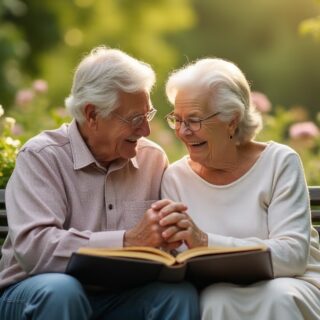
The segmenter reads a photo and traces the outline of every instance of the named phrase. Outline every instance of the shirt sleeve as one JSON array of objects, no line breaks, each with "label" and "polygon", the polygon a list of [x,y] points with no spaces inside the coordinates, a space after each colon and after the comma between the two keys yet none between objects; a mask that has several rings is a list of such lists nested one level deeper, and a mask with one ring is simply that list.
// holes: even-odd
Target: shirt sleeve
[{"label": "shirt sleeve", "polygon": [[56,164],[57,159],[49,155],[49,152],[38,152],[28,149],[20,152],[17,158],[16,166],[6,189],[6,203],[10,238],[16,259],[23,270],[30,274],[35,274],[45,272],[64,272],[71,253],[83,246],[108,246],[122,246],[124,231],[109,231],[93,232],[89,230],[79,230],[75,227],[67,229],[65,227],[72,210],[68,204],[68,200],[65,190],[64,179]]},{"label": "shirt sleeve", "polygon": [[311,219],[308,191],[300,159],[297,154],[291,153],[283,160],[273,178],[271,200],[267,212],[268,218],[269,238],[265,240],[257,238],[250,238],[242,239],[214,234],[208,233],[210,246],[241,246],[262,243],[267,245],[271,251],[275,276],[291,276],[302,275],[306,268],[309,251],[310,241]]}]

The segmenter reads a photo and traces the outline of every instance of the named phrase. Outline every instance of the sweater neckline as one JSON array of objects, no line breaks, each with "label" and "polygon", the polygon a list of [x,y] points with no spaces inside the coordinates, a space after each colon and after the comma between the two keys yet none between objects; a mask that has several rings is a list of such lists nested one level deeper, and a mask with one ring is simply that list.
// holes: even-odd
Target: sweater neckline
[{"label": "sweater neckline", "polygon": [[258,158],[249,170],[240,177],[232,182],[227,184],[221,185],[214,184],[207,181],[197,174],[191,167],[188,160],[190,159],[190,155],[185,155],[182,159],[186,166],[188,171],[197,179],[201,181],[211,187],[218,188],[225,188],[233,186],[239,183],[252,173],[256,168],[263,160],[266,156],[266,154],[271,147],[275,144],[273,141],[270,141],[266,142],[266,148],[263,150]]}]

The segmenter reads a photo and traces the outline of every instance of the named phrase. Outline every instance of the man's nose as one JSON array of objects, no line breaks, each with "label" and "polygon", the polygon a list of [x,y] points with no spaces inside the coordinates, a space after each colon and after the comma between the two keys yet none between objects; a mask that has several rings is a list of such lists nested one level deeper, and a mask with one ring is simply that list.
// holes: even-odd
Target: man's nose
[{"label": "man's nose", "polygon": [[148,122],[145,118],[143,122],[139,128],[137,128],[137,133],[142,136],[146,137],[149,136],[151,131],[149,122]]}]

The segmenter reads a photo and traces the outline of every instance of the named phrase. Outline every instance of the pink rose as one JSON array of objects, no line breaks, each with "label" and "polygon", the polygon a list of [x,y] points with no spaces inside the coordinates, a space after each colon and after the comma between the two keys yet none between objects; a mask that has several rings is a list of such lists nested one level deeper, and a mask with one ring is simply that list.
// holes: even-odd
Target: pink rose
[{"label": "pink rose", "polygon": [[289,134],[292,139],[307,138],[314,138],[318,136],[320,132],[319,133],[319,129],[313,122],[309,121],[307,122],[303,122],[292,124],[289,130]]},{"label": "pink rose", "polygon": [[260,92],[254,91],[252,92],[251,93],[251,97],[252,103],[256,108],[256,109],[262,113],[266,113],[270,111],[271,109],[271,103],[267,96]]},{"label": "pink rose", "polygon": [[48,84],[45,80],[39,79],[38,79],[33,82],[33,89],[36,91],[34,92],[43,93],[47,92],[48,88]]},{"label": "pink rose", "polygon": [[32,90],[28,89],[25,89],[18,91],[16,95],[16,104],[19,106],[24,106],[28,104],[32,101],[34,97],[34,93]]}]

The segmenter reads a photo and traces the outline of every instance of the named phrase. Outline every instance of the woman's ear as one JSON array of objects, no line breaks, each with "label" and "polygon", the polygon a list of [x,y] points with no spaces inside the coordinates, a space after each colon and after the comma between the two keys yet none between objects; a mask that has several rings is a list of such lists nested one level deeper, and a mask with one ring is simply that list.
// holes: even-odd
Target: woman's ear
[{"label": "woman's ear", "polygon": [[87,123],[89,127],[94,128],[97,126],[97,117],[96,108],[95,106],[91,104],[87,104],[84,108],[84,115]]},{"label": "woman's ear", "polygon": [[229,122],[228,127],[230,136],[232,136],[235,134],[237,127],[238,129],[239,119],[239,115],[237,114],[235,114],[232,120]]}]

